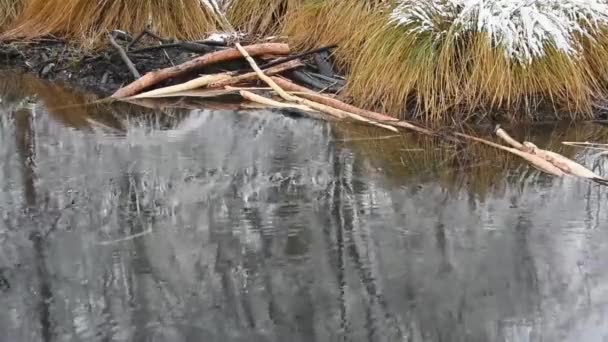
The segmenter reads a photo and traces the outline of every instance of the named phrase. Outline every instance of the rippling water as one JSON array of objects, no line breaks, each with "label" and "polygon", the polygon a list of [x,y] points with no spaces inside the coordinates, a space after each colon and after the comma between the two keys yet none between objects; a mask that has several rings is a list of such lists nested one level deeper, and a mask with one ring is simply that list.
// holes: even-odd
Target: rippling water
[{"label": "rippling water", "polygon": [[[265,110],[149,110],[124,104],[77,106],[86,96],[27,78],[5,74],[0,89],[0,310],[0,341],[606,341],[608,337],[608,205],[606,188],[575,179],[553,179],[498,151],[475,146],[451,146],[410,135],[383,136],[384,132],[293,117]],[[568,155],[605,175],[606,157],[597,152],[567,149],[559,144],[565,140],[606,141],[608,129],[594,123],[574,126],[538,126],[517,129],[518,135]]]}]

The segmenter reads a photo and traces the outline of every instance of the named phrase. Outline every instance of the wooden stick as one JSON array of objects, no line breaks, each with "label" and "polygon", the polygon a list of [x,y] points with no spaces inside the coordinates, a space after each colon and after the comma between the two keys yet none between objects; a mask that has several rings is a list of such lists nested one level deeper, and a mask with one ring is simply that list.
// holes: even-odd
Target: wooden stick
[{"label": "wooden stick", "polygon": [[210,83],[217,82],[224,80],[231,79],[231,73],[220,73],[216,74],[204,75],[184,83],[182,83],[175,85],[156,89],[136,95],[128,98],[133,99],[149,97],[155,97],[183,91],[190,90],[209,85]]},{"label": "wooden stick", "polygon": [[[171,67],[150,72],[124,87],[116,91],[111,97],[116,98],[122,98],[134,95],[149,87],[159,83],[170,78],[185,75],[210,64],[242,58],[241,53],[236,49],[232,48],[207,54],[176,66]],[[265,43],[263,44],[250,45],[244,48],[247,53],[251,55],[271,54],[284,55],[289,53],[289,47],[287,44],[275,43]]]},{"label": "wooden stick", "polygon": [[[307,106],[290,103],[285,103],[276,101],[263,96],[261,96],[246,90],[240,90],[240,95],[244,98],[256,103],[262,104],[262,105],[280,108],[291,109],[297,109],[301,111],[311,118],[318,119],[322,119],[328,121],[332,121],[333,117],[329,117],[323,114],[318,112]],[[228,89],[233,89],[230,87],[225,87]]]},{"label": "wooden stick", "polygon": [[[214,88],[219,88],[255,79],[257,78],[257,74],[253,72],[240,75],[235,75],[235,72],[226,72],[223,73],[204,75],[186,82],[171,86],[160,88],[145,92],[129,97],[129,99],[136,99],[141,98],[165,96],[169,94],[181,92],[203,87]],[[274,74],[303,65],[300,61],[291,61],[268,69],[264,72],[271,74]]]},{"label": "wooden stick", "polygon": [[262,71],[253,59],[243,47],[238,42],[234,45],[241,53],[249,63],[252,68],[257,74],[259,78],[267,84],[284,99],[289,102],[293,102],[310,107],[314,109],[330,115],[335,116],[341,119],[348,117],[357,121],[363,122],[382,128],[395,132],[399,131],[394,127],[369,120],[359,115],[351,113],[312,101],[288,94],[269,77]]},{"label": "wooden stick", "polygon": [[277,77],[272,77],[270,78],[282,88],[291,92],[298,92],[300,96],[329,106],[363,116],[373,120],[389,122],[393,121],[395,122],[399,121],[398,119],[382,114],[365,110],[348,104],[334,98],[333,98],[319,94],[307,88],[303,87],[283,78]]},{"label": "wooden stick", "polygon": [[170,43],[150,46],[134,50],[129,51],[130,54],[134,54],[162,49],[176,48],[180,48],[187,51],[199,53],[208,53],[217,49],[213,47],[197,43],[187,42],[178,42],[176,43]]},{"label": "wooden stick", "polygon": [[519,142],[512,138],[508,133],[498,126],[497,126],[495,130],[495,134],[502,139],[511,146],[520,150],[524,150],[524,146]]},{"label": "wooden stick", "polygon": [[[280,108],[293,108],[309,112],[315,111],[313,109],[307,106],[291,103],[287,103],[279,102],[263,96],[254,93],[249,91],[243,90],[238,91],[242,97],[248,100],[262,104]],[[231,89],[228,86],[227,89]]]},{"label": "wooden stick", "polygon": [[556,176],[562,177],[566,174],[563,171],[551,163],[542,158],[530,153],[525,152],[518,149],[505,146],[495,143],[485,139],[479,138],[462,133],[456,132],[454,134],[459,137],[463,138],[484,144],[501,150],[509,152],[522,158],[526,160],[534,166],[542,171]]},{"label": "wooden stick", "polygon": [[304,52],[290,56],[285,57],[262,65],[261,64],[260,69],[264,69],[293,60],[297,59],[301,59],[303,57],[316,53],[323,51],[325,51],[337,47],[337,45],[330,45],[326,46]]},{"label": "wooden stick", "polygon": [[495,133],[501,138],[514,147],[525,152],[535,155],[549,162],[567,174],[573,175],[577,177],[606,182],[606,179],[580,164],[558,153],[538,148],[535,144],[526,141],[522,144],[513,139],[508,133],[499,127],[497,127]]},{"label": "wooden stick", "polygon": [[108,33],[108,37],[111,45],[117,50],[121,58],[128,68],[134,77],[135,79],[139,79],[141,76],[132,62],[127,55],[124,49],[117,43],[112,34]]},{"label": "wooden stick", "polygon": [[[221,87],[229,85],[232,85],[248,81],[252,81],[258,77],[256,72],[250,72],[244,74],[232,77],[232,78],[221,81],[216,82],[209,84],[209,87]],[[301,61],[297,60],[293,60],[288,62],[274,66],[263,71],[268,75],[273,75],[281,73],[285,71],[300,67],[304,65]]]},{"label": "wooden stick", "polygon": [[391,125],[411,130],[427,135],[436,135],[434,131],[418,126],[417,126],[405,121],[400,121],[397,119],[384,114],[365,110],[348,104],[333,98],[319,94],[306,88],[293,83],[285,79],[277,77],[272,77],[270,78],[283,88],[292,91],[299,92],[302,97],[342,110],[360,115],[367,118]]}]

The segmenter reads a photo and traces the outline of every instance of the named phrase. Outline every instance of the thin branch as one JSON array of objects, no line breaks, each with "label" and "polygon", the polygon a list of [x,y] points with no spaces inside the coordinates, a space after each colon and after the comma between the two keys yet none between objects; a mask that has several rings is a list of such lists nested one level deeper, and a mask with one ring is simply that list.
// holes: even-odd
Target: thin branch
[{"label": "thin branch", "polygon": [[110,43],[118,52],[121,58],[128,68],[135,79],[137,79],[141,77],[140,73],[137,70],[135,66],[131,60],[130,60],[125,51],[121,46],[117,43],[112,34],[108,33],[108,37],[110,41]]},{"label": "thin branch", "polygon": [[315,49],[297,54],[278,59],[260,66],[260,69],[264,69],[283,63],[293,60],[298,59],[300,59],[309,55],[335,48],[338,45],[329,45],[327,46],[326,46]]}]

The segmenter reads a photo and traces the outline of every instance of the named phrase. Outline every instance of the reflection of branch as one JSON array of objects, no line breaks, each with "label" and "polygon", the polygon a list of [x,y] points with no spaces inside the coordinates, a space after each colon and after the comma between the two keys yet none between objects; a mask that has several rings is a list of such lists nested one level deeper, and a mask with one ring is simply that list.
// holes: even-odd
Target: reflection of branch
[{"label": "reflection of branch", "polygon": [[[376,304],[383,317],[392,318],[383,324],[394,324],[393,328],[401,334],[402,327],[395,323],[395,318],[388,310],[386,301],[378,289],[378,279],[371,274],[373,265],[371,260],[364,260],[370,267],[365,267],[362,257],[355,239],[356,232],[360,230],[358,214],[358,210],[359,204],[356,200],[356,194],[362,193],[369,190],[365,188],[360,188],[356,185],[362,185],[358,182],[353,182],[353,175],[348,176],[344,174],[343,168],[339,168],[335,171],[334,178],[338,181],[334,193],[334,197],[332,202],[335,206],[334,211],[338,225],[340,236],[344,235],[342,243],[346,246],[348,254],[358,273],[361,283],[367,294],[367,302],[365,306],[366,325],[369,340],[373,340],[376,326],[378,322],[374,320],[372,310]],[[368,245],[366,249],[369,251],[374,247],[369,246],[369,235],[365,236],[359,236],[363,243]],[[334,165],[342,165],[346,162],[338,157]],[[355,170],[355,165],[351,165],[354,174]],[[351,160],[350,163],[355,164]]]},{"label": "reflection of branch", "polygon": [[41,326],[41,336],[43,341],[51,341],[52,337],[50,306],[53,296],[51,291],[50,280],[50,276],[46,264],[46,257],[44,249],[44,241],[40,232],[34,232],[30,235],[30,239],[33,243],[36,267],[36,273],[39,279],[39,292],[40,296],[38,305],[40,326]]},{"label": "reflection of branch", "polygon": [[[36,193],[34,184],[35,176],[34,168],[35,152],[35,148],[34,131],[32,125],[32,117],[29,109],[23,108],[14,113],[15,119],[16,143],[21,165],[25,203],[26,209],[34,209],[36,204]],[[52,295],[50,283],[50,276],[46,264],[46,259],[44,241],[44,237],[40,231],[36,230],[30,234],[29,239],[33,242],[34,258],[36,266],[36,271],[39,281],[39,292],[40,296],[38,305],[40,326],[41,330],[41,337],[43,341],[50,341],[52,337],[50,310]],[[58,223],[56,219],[54,226]],[[55,229],[52,226],[50,230]]]},{"label": "reflection of branch", "polygon": [[35,205],[36,199],[34,184],[35,180],[34,163],[35,155],[34,157],[35,145],[34,134],[32,126],[32,117],[28,108],[22,108],[14,113],[15,121],[15,127],[16,131],[15,136],[17,150],[21,164],[24,196],[26,200],[26,206],[30,207]]}]

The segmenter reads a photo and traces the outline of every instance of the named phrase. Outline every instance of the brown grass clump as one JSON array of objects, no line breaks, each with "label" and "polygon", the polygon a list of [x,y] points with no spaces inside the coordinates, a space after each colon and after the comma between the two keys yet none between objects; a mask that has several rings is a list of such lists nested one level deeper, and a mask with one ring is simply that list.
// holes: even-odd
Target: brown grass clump
[{"label": "brown grass clump", "polygon": [[286,18],[284,33],[288,38],[290,46],[298,50],[306,50],[328,45],[337,44],[338,46],[333,55],[336,63],[342,70],[347,70],[354,57],[369,37],[369,32],[375,32],[385,24],[385,13],[389,10],[386,0],[307,0],[301,7],[294,11],[289,12]]},{"label": "brown grass clump", "polygon": [[205,33],[215,30],[218,24],[213,15],[199,0],[29,0],[25,3],[22,13],[17,17],[12,29],[3,36],[13,38],[35,38],[48,35],[56,35],[79,40],[87,45],[91,44],[107,31],[118,29],[133,33],[137,33],[149,26],[161,36],[185,39],[192,39],[201,38]]},{"label": "brown grass clump", "polygon": [[0,29],[3,29],[12,23],[12,22],[19,13],[22,7],[23,0],[0,0]]},{"label": "brown grass clump", "polygon": [[552,113],[559,118],[586,118],[592,116],[593,104],[604,91],[601,85],[607,79],[608,63],[601,53],[608,45],[586,49],[584,58],[571,58],[547,45],[546,55],[527,64],[521,64],[506,58],[502,49],[493,47],[485,33],[447,34],[444,39],[438,40],[431,35],[412,35],[404,28],[386,24],[371,34],[363,49],[353,56],[354,61],[346,91],[358,106],[380,110],[398,117],[421,117],[428,121],[440,121],[448,119],[464,120],[471,115],[482,113],[504,113],[509,119],[519,119],[525,116],[533,118],[543,111]]},{"label": "brown grass clump", "polygon": [[238,30],[254,35],[263,36],[274,35],[280,33],[286,21],[285,15],[294,11],[298,11],[305,0],[234,0],[229,7],[227,11],[227,16],[230,23]]}]

